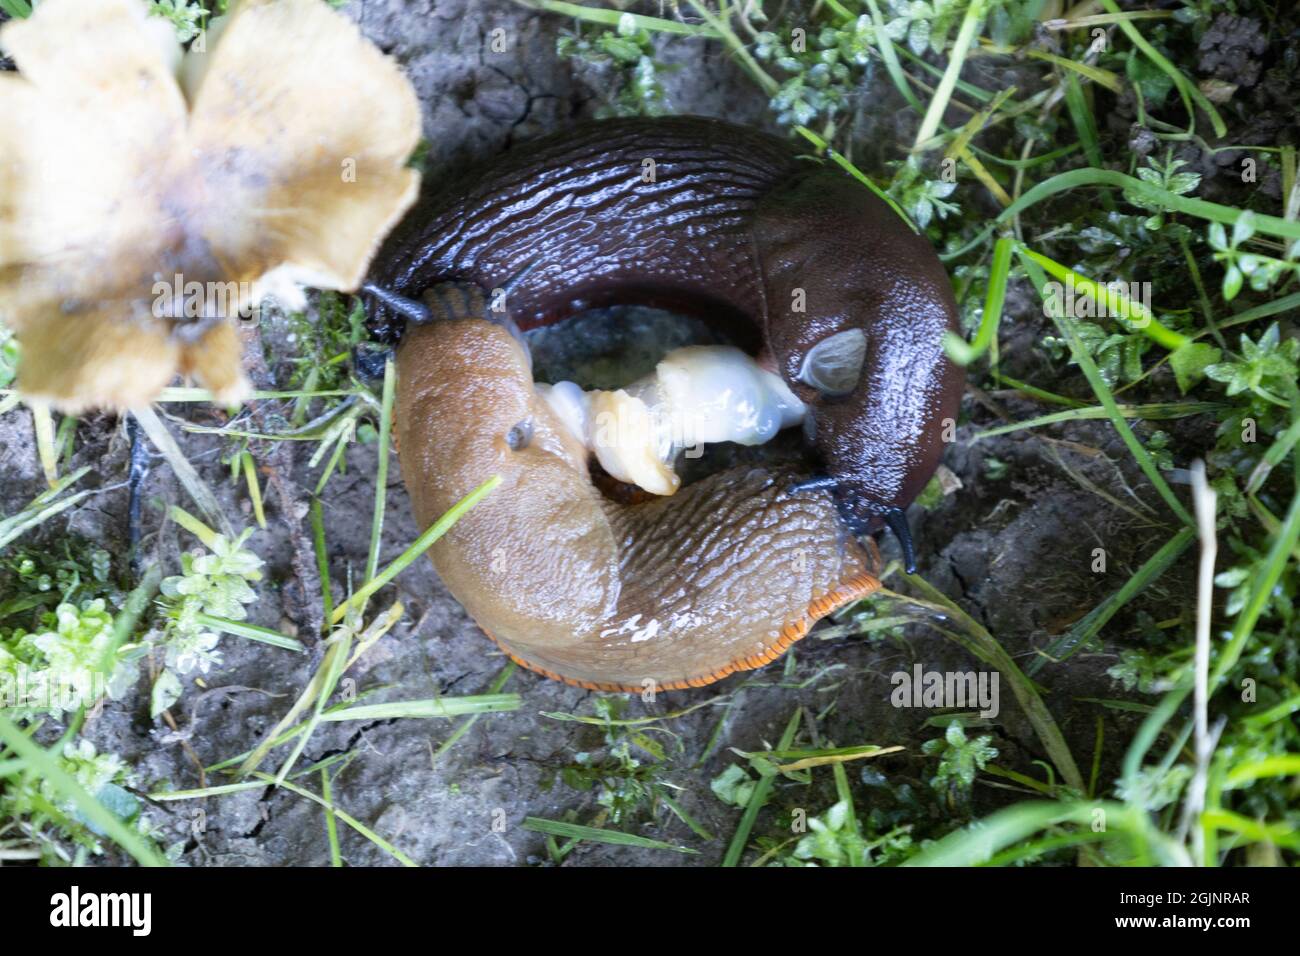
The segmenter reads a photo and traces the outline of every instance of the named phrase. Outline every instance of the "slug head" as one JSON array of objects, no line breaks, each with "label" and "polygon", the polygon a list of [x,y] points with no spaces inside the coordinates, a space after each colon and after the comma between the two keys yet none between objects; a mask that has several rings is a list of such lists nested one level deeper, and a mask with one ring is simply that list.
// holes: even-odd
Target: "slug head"
[{"label": "slug head", "polygon": [[768,342],[778,368],[810,410],[807,422],[821,471],[835,479],[832,492],[847,529],[861,535],[887,526],[898,534],[910,567],[910,542],[899,516],[932,477],[955,424],[964,387],[964,372],[944,354],[944,334],[959,331],[958,314],[947,274],[926,237],[916,234],[885,203],[836,170],[822,166],[772,192],[760,207],[755,226],[756,241],[764,264]]}]

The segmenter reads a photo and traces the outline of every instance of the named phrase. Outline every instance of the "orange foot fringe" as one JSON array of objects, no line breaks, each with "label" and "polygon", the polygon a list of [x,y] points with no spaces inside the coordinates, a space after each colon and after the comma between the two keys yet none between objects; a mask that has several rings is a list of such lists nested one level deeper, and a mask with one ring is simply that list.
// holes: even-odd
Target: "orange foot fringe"
[{"label": "orange foot fringe", "polygon": [[[675,690],[704,687],[736,672],[760,668],[782,656],[794,643],[804,638],[816,622],[839,609],[876,591],[882,585],[878,578],[868,573],[861,573],[821,597],[812,601],[803,613],[783,626],[780,637],[772,647],[762,652],[734,661],[722,668],[702,676],[655,685],[657,690]],[[603,692],[642,693],[645,687],[615,683],[587,681],[568,677],[530,662],[509,650],[490,631],[483,630],[511,660],[523,667],[544,676],[570,685]]]}]

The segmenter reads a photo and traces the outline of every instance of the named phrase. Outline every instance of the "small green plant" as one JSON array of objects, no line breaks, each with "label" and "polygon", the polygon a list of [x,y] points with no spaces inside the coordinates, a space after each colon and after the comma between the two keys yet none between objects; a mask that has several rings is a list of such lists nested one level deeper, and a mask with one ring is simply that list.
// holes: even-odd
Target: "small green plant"
[{"label": "small green plant", "polygon": [[0,323],[0,388],[9,388],[16,378],[18,363],[18,344],[11,331]]},{"label": "small green plant", "polygon": [[0,617],[0,621],[11,620],[23,621],[23,612],[61,602],[77,603],[103,597],[113,609],[121,606],[124,596],[113,579],[111,554],[105,549],[91,546],[81,540],[70,537],[61,542],[64,557],[57,557],[47,551],[23,550],[0,560]]},{"label": "small green plant", "polygon": [[799,840],[792,851],[779,861],[786,866],[821,866],[840,867],[857,865],[866,866],[892,865],[903,861],[915,851],[909,827],[896,827],[879,836],[865,835],[859,831],[860,822],[854,819],[852,808],[847,801],[840,800],[819,816],[807,818],[808,833]]},{"label": "small green plant", "polygon": [[[80,862],[85,854],[102,854],[104,833],[84,818],[75,803],[62,794],[51,782],[32,775],[0,779],[0,848],[20,857],[30,854],[45,865],[66,865]],[[132,772],[117,754],[99,753],[91,741],[84,739],[66,743],[58,760],[58,766],[114,816],[146,838],[152,837],[153,827],[143,811],[143,803],[129,791],[135,782]]]},{"label": "small green plant", "polygon": [[250,584],[261,580],[263,561],[254,552],[242,548],[253,532],[248,528],[233,540],[203,528],[206,551],[195,550],[182,555],[182,572],[162,580],[159,606],[165,618],[160,644],[164,652],[165,669],[155,682],[151,710],[155,716],[171,706],[182,692],[179,677],[195,672],[205,673],[222,659],[217,647],[221,636],[203,620],[207,616],[242,622],[247,615],[246,606],[257,598]]},{"label": "small green plant", "polygon": [[1255,234],[1254,215],[1244,210],[1235,222],[1230,237],[1222,223],[1212,223],[1208,230],[1208,243],[1214,251],[1214,259],[1225,267],[1222,283],[1222,293],[1225,300],[1233,300],[1240,292],[1247,278],[1252,290],[1260,292],[1270,289],[1284,275],[1300,275],[1300,264],[1295,261],[1300,255],[1300,240],[1293,241],[1287,248],[1287,258],[1283,260],[1257,253],[1242,252],[1241,247]]},{"label": "small green plant", "polygon": [[1159,811],[1169,806],[1179,799],[1186,784],[1192,774],[1191,768],[1184,764],[1177,764],[1167,769],[1155,766],[1143,768],[1136,776],[1131,786],[1122,780],[1117,783],[1116,795],[1124,801],[1141,807],[1150,812]]},{"label": "small green plant", "polygon": [[969,739],[959,722],[950,723],[943,738],[938,738],[927,741],[922,745],[922,752],[927,755],[939,757],[939,766],[930,781],[931,788],[945,796],[952,804],[962,806],[968,803],[976,776],[998,754],[990,736],[984,735]]},{"label": "small green plant", "polygon": [[1149,435],[1144,444],[1157,467],[1163,471],[1172,470],[1175,466],[1174,458],[1171,446],[1171,439],[1169,434],[1162,430],[1156,430]]},{"label": "small green plant", "polygon": [[956,181],[929,179],[923,173],[920,165],[912,159],[898,166],[889,192],[921,229],[925,229],[936,217],[941,220],[960,212],[960,206],[947,200],[957,188]]},{"label": "small green plant", "polygon": [[[1112,331],[1092,321],[1075,321],[1075,330],[1084,348],[1096,363],[1104,381],[1112,388],[1122,383],[1137,381],[1143,374],[1142,360],[1151,347],[1151,340],[1142,334]],[[1078,364],[1072,355],[1068,339],[1050,335],[1043,338],[1042,345],[1048,353],[1058,360],[1070,355],[1069,364]]]},{"label": "small green plant", "polygon": [[59,719],[66,712],[91,707],[105,695],[118,700],[137,680],[135,646],[115,647],[114,619],[102,598],[77,604],[63,603],[40,616],[40,629],[30,632],[19,628],[0,638],[0,710],[20,718],[44,713]]},{"label": "small green plant", "polygon": [[885,33],[890,39],[902,41],[917,55],[925,53],[927,49],[937,53],[943,53],[952,30],[960,20],[969,0],[890,0],[887,7]]},{"label": "small green plant", "polygon": [[[1252,594],[1252,584],[1263,571],[1268,557],[1238,540],[1232,540],[1231,545],[1240,562],[1215,575],[1215,586],[1230,590],[1225,605],[1225,613],[1232,615],[1238,614],[1244,609]],[[1294,620],[1294,596],[1296,592],[1292,586],[1295,582],[1291,573],[1287,571],[1278,587],[1269,593],[1262,601],[1262,612],[1266,614],[1278,614],[1286,623]]]},{"label": "small green plant", "polygon": [[113,580],[110,553],[73,537],[61,542],[63,557],[44,550],[23,550],[0,560],[0,710],[18,718],[45,714],[59,719],[66,712],[94,706],[105,694],[114,699],[120,698],[136,680],[136,660],[141,652],[138,645],[115,646],[114,617],[126,597]]},{"label": "small green plant", "polygon": [[733,763],[727,765],[723,772],[710,781],[710,787],[715,796],[726,804],[743,809],[747,806],[757,784],[756,780],[741,766]]},{"label": "small green plant", "polygon": [[[604,814],[613,825],[620,825],[643,812],[653,814],[659,807],[662,798],[670,792],[663,777],[662,748],[643,733],[631,730],[620,722],[628,704],[622,697],[599,697],[594,702],[595,716],[604,722],[605,749],[603,755],[589,752],[576,753],[573,764],[563,769],[560,776],[568,786],[578,790],[595,791],[597,804],[604,809]],[[656,758],[648,761],[644,757]]]},{"label": "small green plant", "polygon": [[597,114],[601,118],[612,116],[657,116],[666,114],[667,108],[661,75],[665,68],[656,61],[652,33],[639,26],[632,16],[626,14],[619,19],[616,29],[585,29],[580,25],[573,31],[561,32],[556,45],[557,55],[586,63],[608,67],[622,73],[622,79],[617,92]]},{"label": "small green plant", "polygon": [[1289,409],[1300,394],[1300,389],[1297,385],[1298,365],[1300,361],[1300,340],[1293,338],[1281,339],[1278,323],[1273,323],[1256,343],[1245,334],[1240,337],[1240,358],[1211,365],[1205,369],[1205,374],[1212,380],[1226,384],[1226,394],[1230,397],[1248,393],[1279,407]]},{"label": "small green plant", "polygon": [[[290,366],[289,385],[293,390],[311,393],[341,391],[350,387],[350,361],[353,349],[367,340],[364,308],[359,301],[327,290],[319,295],[315,320],[305,313],[292,313],[287,316],[288,342],[293,351],[288,360]],[[289,419],[293,426],[302,425],[315,402],[322,403],[318,410],[322,412],[342,400],[339,395],[315,400],[310,394],[296,399]]]},{"label": "small green plant", "polygon": [[845,801],[839,801],[819,816],[808,818],[807,825],[810,832],[800,839],[793,852],[793,857],[810,865],[846,866],[852,858],[861,856],[864,848],[864,842],[853,821],[849,804]]},{"label": "small green plant", "polygon": [[202,4],[193,0],[151,0],[149,12],[153,16],[165,19],[172,24],[179,42],[186,43],[198,36],[205,26],[209,14]]},{"label": "small green plant", "polygon": [[[1167,154],[1165,163],[1161,164],[1153,157],[1147,157],[1147,166],[1138,168],[1136,172],[1139,179],[1176,195],[1185,195],[1193,193],[1199,186],[1202,178],[1200,174],[1180,171],[1183,166],[1187,165],[1185,161],[1171,158]],[[1165,221],[1165,214],[1162,208],[1131,191],[1125,194],[1125,200],[1140,208],[1151,210],[1153,214],[1144,221],[1143,225],[1154,232],[1161,228]]]},{"label": "small green plant", "polygon": [[1168,663],[1141,649],[1135,648],[1125,648],[1120,652],[1119,661],[1107,669],[1107,675],[1118,681],[1126,691],[1135,691],[1145,694],[1152,694],[1165,692],[1175,686],[1175,680],[1167,672]]}]

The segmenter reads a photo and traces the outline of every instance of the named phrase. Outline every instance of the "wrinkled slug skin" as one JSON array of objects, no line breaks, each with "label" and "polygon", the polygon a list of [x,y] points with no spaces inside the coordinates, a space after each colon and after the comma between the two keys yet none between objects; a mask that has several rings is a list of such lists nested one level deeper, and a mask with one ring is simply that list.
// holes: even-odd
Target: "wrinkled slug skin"
[{"label": "wrinkled slug skin", "polygon": [[[517,661],[555,678],[602,690],[668,689],[703,685],[737,670],[760,666],[783,653],[817,618],[875,588],[875,564],[855,539],[844,533],[829,495],[786,493],[791,473],[737,468],[686,486],[676,495],[633,505],[619,505],[602,497],[588,479],[585,456],[536,393],[524,351],[503,327],[481,320],[456,320],[410,329],[398,351],[396,425],[400,464],[418,522],[426,528],[455,502],[496,473],[503,483],[459,521],[428,553],[445,585],[482,627]],[[505,440],[511,427],[527,418],[534,424],[532,442],[517,452]]]},{"label": "wrinkled slug skin", "polygon": [[[582,125],[516,149],[416,207],[381,250],[372,279],[380,285],[415,298],[437,281],[467,279],[491,290],[526,271],[510,298],[510,313],[525,331],[585,308],[627,301],[678,308],[728,325],[753,352],[767,345],[797,395],[813,402],[814,446],[827,473],[841,478],[856,514],[874,529],[881,507],[905,507],[929,479],[942,449],[943,421],[956,418],[964,375],[943,355],[942,333],[957,328],[955,305],[946,275],[926,239],[915,235],[881,200],[837,168],[801,156],[796,146],[757,131],[703,118],[621,119]],[[822,400],[795,380],[808,349],[827,336],[856,326],[867,334],[867,358],[857,388],[846,397]],[[803,290],[803,311],[796,311],[796,290]],[[384,307],[374,302],[372,314],[384,319]]]},{"label": "wrinkled slug skin", "polygon": [[[946,273],[930,245],[873,194],[835,168],[824,167],[780,185],[759,204],[754,229],[768,303],[767,340],[788,383],[795,381],[807,350],[827,336],[859,326],[867,333],[867,350],[861,377],[854,392],[840,399],[827,399],[817,407],[815,445],[830,474],[851,479],[854,490],[869,502],[905,508],[925,486],[942,456],[946,418],[954,427],[964,386],[964,371],[948,359],[943,348],[943,331],[958,331],[956,305]],[[806,312],[799,314],[788,311],[798,289],[806,295]],[[869,521],[871,514],[858,507],[858,518]]]}]

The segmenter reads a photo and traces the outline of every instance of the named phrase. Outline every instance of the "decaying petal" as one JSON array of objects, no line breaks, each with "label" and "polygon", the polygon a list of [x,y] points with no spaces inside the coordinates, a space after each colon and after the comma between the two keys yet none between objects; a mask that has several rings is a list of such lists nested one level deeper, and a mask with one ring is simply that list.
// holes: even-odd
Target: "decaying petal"
[{"label": "decaying petal", "polygon": [[[45,0],[30,19],[5,25],[0,44],[15,59],[19,74],[0,74],[0,318],[15,330],[22,348],[18,383],[25,393],[68,408],[125,407],[146,403],[175,373],[192,374],[226,401],[246,391],[233,319],[271,290],[288,306],[301,304],[300,283],[341,290],[355,289],[384,234],[414,200],[419,177],[404,165],[420,134],[416,95],[395,65],[360,36],[356,26],[318,0],[245,0],[205,51],[186,54],[207,60],[189,103],[176,79],[179,49],[166,21],[148,17],[140,0]],[[177,308],[198,295],[198,311]],[[210,306],[213,287],[220,289],[220,308]]]},{"label": "decaying petal", "polygon": [[[230,278],[254,283],[270,273],[267,290],[283,299],[289,278],[317,287],[352,289],[359,284],[380,241],[415,199],[419,175],[405,165],[419,138],[419,100],[396,64],[361,36],[356,26],[317,0],[281,0],[241,7],[227,24],[212,53],[190,53],[211,58],[193,95],[191,141],[206,187],[223,201],[207,207],[202,230]],[[240,216],[227,215],[228,204],[244,212]],[[295,38],[286,49],[284,36]]]},{"label": "decaying petal", "polygon": [[146,22],[143,6],[133,0],[46,0],[31,18],[6,25],[0,41],[22,72],[0,75],[0,249],[0,312],[23,338],[26,323],[54,315],[67,316],[70,334],[75,314],[95,311],[98,299],[143,297],[148,291],[169,231],[162,202],[170,159],[180,151],[186,109],[155,27],[163,21]]},{"label": "decaying petal", "polygon": [[48,403],[73,414],[96,406],[127,408],[146,406],[175,375],[181,360],[182,348],[171,334],[167,321],[146,317],[123,318],[128,303],[115,303],[103,308],[56,320],[30,322],[22,332],[21,376],[24,394],[29,400]]}]

